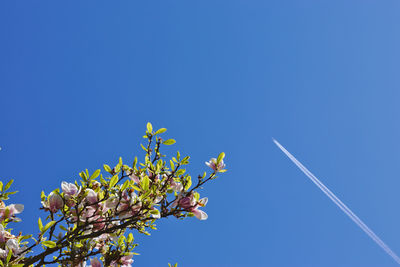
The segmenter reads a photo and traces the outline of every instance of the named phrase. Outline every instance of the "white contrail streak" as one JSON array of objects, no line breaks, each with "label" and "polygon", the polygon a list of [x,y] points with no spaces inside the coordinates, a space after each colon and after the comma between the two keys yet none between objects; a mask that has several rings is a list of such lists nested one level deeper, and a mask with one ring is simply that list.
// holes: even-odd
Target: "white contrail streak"
[{"label": "white contrail streak", "polygon": [[355,223],[374,241],[390,256],[400,265],[400,259],[381,239],[363,222],[339,199],[317,178],[303,165],[275,139],[272,140],[300,170],[316,185],[353,221]]}]

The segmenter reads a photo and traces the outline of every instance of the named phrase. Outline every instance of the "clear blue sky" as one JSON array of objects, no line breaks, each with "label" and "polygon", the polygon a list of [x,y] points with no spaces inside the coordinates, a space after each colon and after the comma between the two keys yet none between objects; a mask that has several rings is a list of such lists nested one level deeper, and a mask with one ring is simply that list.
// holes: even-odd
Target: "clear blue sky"
[{"label": "clear blue sky", "polygon": [[149,267],[164,266],[169,262],[179,262],[181,267],[237,267],[241,266],[302,267],[316,266],[369,267],[396,266],[394,262],[315,187],[272,143],[271,137],[275,137],[306,165],[352,209],[396,252],[400,254],[400,74],[400,4],[399,0],[385,1],[242,1],[42,1],[1,1],[0,6],[0,146],[0,176],[2,180],[15,179],[15,188],[19,190],[13,202],[26,204],[22,223],[15,228],[26,232],[37,231],[41,189],[49,192],[63,180],[72,181],[83,168],[93,170],[105,163],[114,164],[119,156],[130,162],[140,151],[139,145],[147,120],[157,127],[167,127],[169,136],[178,140],[174,148],[192,157],[190,170],[194,176],[206,169],[204,161],[225,150],[228,172],[206,188],[203,194],[209,196],[208,221],[167,219],[151,237],[137,237],[140,256],[135,257],[135,266]]}]

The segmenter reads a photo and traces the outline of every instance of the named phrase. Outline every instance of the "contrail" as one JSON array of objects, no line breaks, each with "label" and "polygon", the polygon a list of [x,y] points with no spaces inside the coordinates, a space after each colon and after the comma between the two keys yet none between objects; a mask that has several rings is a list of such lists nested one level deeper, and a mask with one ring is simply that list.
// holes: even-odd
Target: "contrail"
[{"label": "contrail", "polygon": [[303,165],[274,138],[273,141],[289,158],[303,173],[327,195],[346,215],[355,223],[375,242],[390,256],[400,265],[400,259],[381,239],[357,216],[339,199],[317,178]]}]

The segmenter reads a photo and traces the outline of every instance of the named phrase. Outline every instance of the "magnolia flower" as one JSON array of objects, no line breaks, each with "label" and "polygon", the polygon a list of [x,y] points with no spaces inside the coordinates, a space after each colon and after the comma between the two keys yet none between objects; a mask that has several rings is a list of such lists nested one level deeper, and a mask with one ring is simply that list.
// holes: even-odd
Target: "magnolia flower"
[{"label": "magnolia flower", "polygon": [[16,256],[20,254],[23,250],[24,249],[20,247],[16,239],[9,239],[6,243],[6,247],[11,250],[12,250],[13,255]]},{"label": "magnolia flower", "polygon": [[117,208],[117,211],[119,214],[120,219],[123,219],[128,218],[137,214],[140,210],[142,206],[142,204],[135,192],[129,193],[128,191],[124,191],[120,203]]},{"label": "magnolia flower", "polygon": [[98,201],[97,194],[91,189],[86,189],[87,194],[86,199],[90,204],[92,204]]},{"label": "magnolia flower", "polygon": [[66,204],[68,207],[72,207],[75,206],[75,203],[73,199],[71,198],[77,196],[80,192],[81,188],[79,186],[79,190],[78,188],[75,184],[71,183],[66,183],[68,182],[63,181],[61,185],[61,187],[64,193],[65,201],[66,199]]},{"label": "magnolia flower", "polygon": [[78,263],[78,265],[74,265],[74,267],[86,267],[87,266],[86,261],[81,261],[83,262]]},{"label": "magnolia flower", "polygon": [[215,158],[211,158],[210,161],[204,163],[215,171],[218,171],[224,169],[226,165],[224,163],[222,159],[218,164],[217,166],[217,159]]},{"label": "magnolia flower", "polygon": [[131,267],[133,262],[133,258],[132,260],[133,254],[131,254],[121,257],[119,261],[115,261],[111,262],[111,266],[114,267],[120,266],[121,267]]},{"label": "magnolia flower", "polygon": [[66,183],[68,182],[63,181],[61,185],[61,187],[65,195],[71,196],[75,196],[76,195],[80,192],[80,187],[78,190],[78,188],[75,184],[71,183]]},{"label": "magnolia flower", "polygon": [[133,258],[132,260],[133,254],[128,254],[130,255],[123,256],[120,260],[121,265],[122,263],[121,267],[131,267],[132,262],[133,264]]},{"label": "magnolia flower", "polygon": [[6,258],[8,254],[6,250],[0,248],[0,258],[5,259]]},{"label": "magnolia flower", "polygon": [[53,192],[52,191],[48,197],[47,205],[48,206],[44,208],[48,208],[52,213],[58,212],[57,211],[62,208],[64,203],[63,200],[59,194]]},{"label": "magnolia flower", "polygon": [[173,191],[174,190],[176,192],[181,192],[183,189],[183,185],[179,182],[172,181],[170,184],[170,185]]},{"label": "magnolia flower", "polygon": [[15,238],[15,236],[8,232],[9,231],[4,230],[4,228],[1,224],[0,227],[0,243],[4,243],[9,239]]},{"label": "magnolia flower", "polygon": [[182,198],[178,201],[178,205],[184,209],[189,209],[193,206],[195,205],[195,200],[193,196],[191,196],[193,195]]},{"label": "magnolia flower", "polygon": [[115,209],[117,206],[119,202],[117,197],[113,196],[109,198],[108,198],[105,203],[105,208],[106,206],[107,210],[110,209]]},{"label": "magnolia flower", "polygon": [[[5,207],[1,207],[0,210],[0,214],[1,220],[5,220],[5,219],[13,217],[16,213],[17,214],[21,213],[24,209],[24,205],[20,204],[12,204],[10,205]],[[14,220],[19,220],[18,218],[14,218]]]},{"label": "magnolia flower", "polygon": [[174,204],[188,211],[193,213],[194,216],[200,220],[205,220],[209,217],[208,216],[204,211],[198,209],[199,207],[203,207],[207,204],[208,200],[208,198],[207,197],[203,198],[196,202],[195,198],[193,194],[190,195],[182,198],[181,198]]},{"label": "magnolia flower", "polygon": [[91,244],[95,249],[99,249],[100,250],[105,246],[106,242],[110,241],[117,242],[118,240],[118,238],[114,235],[106,234],[102,234],[98,237],[94,238],[91,240]]},{"label": "magnolia flower", "polygon": [[198,209],[198,207],[203,207],[207,204],[208,200],[208,198],[206,197],[201,199],[200,199],[195,206],[195,207],[190,209],[190,211],[194,214],[197,219],[202,220],[206,220],[208,217],[207,213],[206,213],[203,211]]},{"label": "magnolia flower", "polygon": [[136,176],[133,172],[128,176],[132,179],[131,180],[138,184],[139,182],[140,184],[140,177]]},{"label": "magnolia flower", "polygon": [[100,261],[96,258],[91,259],[91,263],[90,261],[91,265],[88,267],[100,267],[102,266]]}]

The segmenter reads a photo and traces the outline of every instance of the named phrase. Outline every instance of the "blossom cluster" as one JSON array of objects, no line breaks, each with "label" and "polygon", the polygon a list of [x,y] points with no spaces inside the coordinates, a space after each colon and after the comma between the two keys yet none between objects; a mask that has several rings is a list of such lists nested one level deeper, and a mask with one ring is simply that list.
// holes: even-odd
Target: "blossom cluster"
[{"label": "blossom cluster", "polygon": [[20,204],[11,204],[6,206],[3,200],[8,200],[10,195],[17,192],[7,192],[14,180],[10,180],[5,186],[1,181],[0,184],[0,248],[0,265],[4,266],[11,262],[17,263],[22,260],[27,251],[25,244],[28,243],[23,240],[30,238],[30,236],[23,236],[20,234],[17,236],[11,234],[11,229],[7,229],[8,223],[13,222],[19,222],[22,220],[15,216],[21,213],[24,209],[24,205]]},{"label": "blossom cluster", "polygon": [[[172,139],[165,140],[158,136],[166,131],[165,127],[153,132],[152,125],[148,122],[146,134],[147,146],[141,145],[145,153],[144,162],[138,162],[137,157],[130,166],[125,165],[121,157],[114,168],[107,165],[103,166],[103,172],[99,169],[90,174],[88,170],[83,171],[79,174],[80,179],[72,183],[63,181],[60,187],[46,195],[43,191],[41,196],[42,208],[48,215],[46,219],[46,224],[39,218],[39,235],[29,247],[22,247],[19,239],[0,228],[0,260],[12,250],[11,262],[21,256],[23,266],[51,264],[58,264],[62,266],[114,266],[130,267],[133,262],[135,244],[133,236],[134,231],[148,235],[150,229],[156,229],[155,222],[164,217],[173,216],[180,219],[193,216],[201,220],[205,220],[209,217],[203,209],[208,201],[207,197],[200,198],[199,188],[205,183],[216,178],[216,174],[225,172],[224,153],[205,163],[213,171],[207,176],[206,171],[195,180],[186,171],[183,167],[189,163],[189,156],[181,157],[179,152],[168,161],[160,150],[161,145],[172,145],[176,141]],[[0,218],[9,221],[17,221],[16,215],[22,211],[23,206],[17,205],[10,205],[6,207],[0,207]],[[44,251],[36,255],[24,255],[40,245]]]}]

